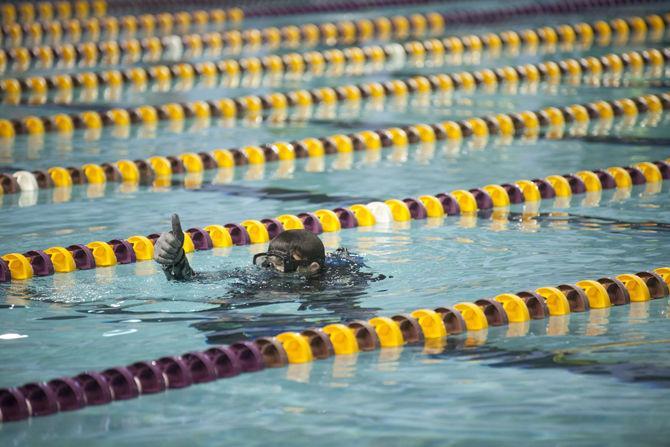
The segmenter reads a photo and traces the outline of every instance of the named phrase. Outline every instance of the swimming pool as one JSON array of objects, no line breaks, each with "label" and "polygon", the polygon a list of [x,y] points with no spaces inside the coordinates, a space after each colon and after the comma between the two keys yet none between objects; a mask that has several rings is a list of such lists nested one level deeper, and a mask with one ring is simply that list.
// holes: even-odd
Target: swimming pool
[{"label": "swimming pool", "polygon": [[[670,302],[663,298],[447,336],[441,343],[414,344],[302,363],[174,390],[0,426],[2,445],[158,444],[339,445],[350,442],[377,445],[499,444],[660,445],[667,429],[668,341],[664,334]],[[367,271],[385,279],[311,293],[231,293],[239,284],[231,280],[185,283],[167,282],[154,262],[138,262],[0,283],[0,388],[40,381],[314,327],[435,308],[547,286],[668,267],[668,181],[543,200],[538,207],[525,202],[494,211],[393,222],[319,234],[329,251],[343,246],[364,257]],[[179,212],[185,229],[457,190],[667,159],[668,112],[647,113],[641,108],[634,120],[616,116],[606,128],[593,116],[585,134],[572,122],[560,138],[543,129],[533,136],[465,138],[456,145],[452,137],[412,144],[276,161],[173,175],[168,182],[86,184],[1,195],[0,236],[4,254],[168,231],[171,213]],[[232,148],[493,115],[665,93],[666,70],[645,69],[609,79],[534,83],[519,81],[516,89],[463,88],[464,77],[451,93],[391,95],[375,108],[371,100],[338,101],[335,107],[287,108],[287,118],[209,119],[161,120],[155,125],[105,127],[98,138],[90,131],[20,135],[2,141],[0,163],[6,173]],[[370,73],[309,76],[240,86],[196,87],[182,92],[135,92],[125,88],[119,99],[61,104],[3,106],[3,119],[174,102],[183,102],[391,80],[664,48],[667,38],[655,40],[498,55],[435,65],[403,58]],[[480,34],[666,12],[660,2],[564,14],[523,16],[491,24],[456,27],[443,35]],[[452,2],[341,13],[244,19],[243,28],[425,12],[475,9],[475,5]],[[203,272],[246,267],[266,243],[198,251],[190,255],[193,268]],[[489,12],[501,6],[483,1],[476,9]],[[8,71],[4,78],[26,76]]]}]

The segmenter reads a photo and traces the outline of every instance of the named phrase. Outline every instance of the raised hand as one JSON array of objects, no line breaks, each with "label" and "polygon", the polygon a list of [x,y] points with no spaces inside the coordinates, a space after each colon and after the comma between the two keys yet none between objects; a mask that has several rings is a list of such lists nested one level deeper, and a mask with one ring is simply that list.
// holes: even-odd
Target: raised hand
[{"label": "raised hand", "polygon": [[161,234],[154,247],[154,259],[162,265],[164,273],[169,280],[187,280],[192,279],[196,275],[191,268],[185,255],[183,247],[185,239],[178,214],[172,214],[172,230]]},{"label": "raised hand", "polygon": [[184,254],[183,248],[184,240],[184,233],[183,233],[179,217],[177,214],[172,214],[172,230],[168,232],[162,233],[156,242],[154,248],[154,260],[166,267],[172,266],[180,262]]}]

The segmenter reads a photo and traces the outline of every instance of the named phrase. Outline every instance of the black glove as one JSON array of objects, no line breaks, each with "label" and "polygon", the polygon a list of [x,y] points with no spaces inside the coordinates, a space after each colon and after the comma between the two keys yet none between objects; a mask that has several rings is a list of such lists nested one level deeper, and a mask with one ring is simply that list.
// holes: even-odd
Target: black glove
[{"label": "black glove", "polygon": [[189,264],[183,248],[184,240],[184,234],[182,230],[180,220],[178,214],[172,214],[172,231],[163,233],[157,240],[154,247],[154,260],[161,265],[165,274],[168,279],[183,280],[187,280],[193,277],[194,273]]}]

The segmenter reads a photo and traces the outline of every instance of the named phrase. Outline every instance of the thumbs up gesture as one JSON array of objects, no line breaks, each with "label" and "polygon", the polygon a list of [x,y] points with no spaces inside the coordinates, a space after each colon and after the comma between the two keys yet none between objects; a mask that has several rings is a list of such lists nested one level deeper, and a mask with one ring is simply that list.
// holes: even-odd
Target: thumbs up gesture
[{"label": "thumbs up gesture", "polygon": [[189,280],[197,276],[190,267],[183,248],[185,238],[178,214],[172,214],[172,230],[161,234],[154,247],[154,259],[161,265],[168,280]]},{"label": "thumbs up gesture", "polygon": [[154,248],[154,260],[165,267],[170,267],[179,263],[184,256],[183,243],[184,245],[184,235],[178,214],[172,214],[172,231],[162,233],[156,242]]}]

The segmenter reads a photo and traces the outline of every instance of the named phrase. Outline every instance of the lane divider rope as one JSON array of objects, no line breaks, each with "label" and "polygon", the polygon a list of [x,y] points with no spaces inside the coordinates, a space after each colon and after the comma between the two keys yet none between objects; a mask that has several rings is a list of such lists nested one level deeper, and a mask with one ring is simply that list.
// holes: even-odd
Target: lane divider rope
[{"label": "lane divider rope", "polygon": [[83,19],[73,18],[65,20],[57,20],[22,22],[0,25],[0,41],[7,47],[19,47],[24,44],[26,48],[38,46],[49,47],[56,52],[59,44],[70,43],[74,44],[81,43],[85,45],[105,39],[104,45],[108,45],[123,38],[146,38],[163,35],[182,34],[199,30],[202,34],[209,25],[221,29],[226,25],[240,26],[244,18],[244,12],[238,8],[220,9],[155,13],[157,14],[127,15],[119,17],[111,16],[89,17]]},{"label": "lane divider rope", "polygon": [[[223,119],[245,115],[256,118],[265,110],[282,110],[292,106],[310,106],[315,103],[331,104],[343,101],[357,101],[363,98],[382,99],[387,95],[403,95],[414,92],[423,93],[434,91],[448,92],[459,89],[470,92],[481,86],[490,92],[495,90],[499,84],[515,85],[521,81],[535,83],[545,80],[552,83],[560,82],[566,78],[576,85],[583,74],[593,81],[609,78],[620,78],[626,71],[635,76],[641,75],[646,66],[651,67],[658,77],[662,73],[666,60],[670,55],[668,47],[608,54],[598,57],[574,58],[536,63],[457,73],[436,73],[429,76],[417,76],[389,81],[385,83],[371,82],[341,86],[336,88],[328,87],[314,88],[309,90],[301,89],[283,93],[272,92],[262,96],[251,95],[237,98],[221,98],[204,101],[196,101],[79,112],[75,114],[58,114],[42,117],[30,116],[12,120],[3,120],[0,126],[0,137],[10,138],[18,133],[38,133],[52,131],[67,135],[80,128],[91,130],[107,126],[127,126],[133,123],[152,124],[160,120],[177,121],[192,117],[203,118],[219,117]],[[50,97],[49,83],[44,77],[0,80],[0,97],[4,103],[16,105],[22,103],[37,105],[46,103]],[[196,86],[214,89],[222,84],[215,76],[196,84],[195,76],[182,79],[174,85],[181,91],[187,91]],[[62,84],[69,88],[58,89],[51,99],[56,103],[65,104],[75,101],[72,79]],[[76,101],[96,101],[103,85],[83,90]],[[141,76],[141,82],[133,83],[133,89],[144,91],[150,86],[149,77]],[[244,81],[251,87],[253,83],[260,84],[263,76],[255,76]],[[173,91],[170,83],[165,83],[166,91]],[[121,96],[122,84],[114,95]]]},{"label": "lane divider rope", "polygon": [[[55,75],[47,78],[40,76],[18,79],[11,78],[0,81],[0,88],[5,104],[20,104],[23,92],[30,92],[29,102],[41,103],[50,91],[55,91],[54,101],[71,102],[74,87],[82,86],[82,99],[95,99],[104,88],[109,94],[119,95],[124,84],[129,84],[140,92],[152,84],[152,89],[171,91],[172,82],[176,81],[175,88],[186,90],[192,88],[196,79],[200,79],[199,86],[213,87],[219,84],[234,86],[241,74],[257,79],[264,74],[275,76],[286,74],[293,77],[308,73],[312,76],[336,75],[346,71],[381,70],[385,65],[401,56],[409,56],[411,63],[421,65],[427,56],[432,64],[448,63],[450,57],[458,57],[453,62],[457,63],[464,54],[479,54],[485,47],[491,56],[499,56],[502,48],[512,52],[518,52],[522,39],[524,48],[532,53],[537,51],[539,42],[546,47],[546,52],[555,52],[557,43],[566,51],[571,49],[580,41],[581,45],[590,46],[594,39],[594,28],[599,37],[596,42],[604,46],[612,43],[612,29],[615,36],[615,43],[627,42],[630,35],[629,27],[616,19],[610,23],[579,24],[571,28],[543,28],[522,31],[521,36],[514,32],[503,32],[498,35],[466,36],[407,43],[403,46],[396,44],[383,46],[351,47],[340,50],[330,50],[322,52],[294,53],[282,56],[270,55],[262,58],[228,59],[216,62],[205,62],[194,64],[180,63],[169,66],[161,65],[148,68],[135,67],[124,71],[84,72],[73,76],[65,74]],[[637,18],[631,18],[631,23],[638,23],[633,38],[650,37],[653,42],[662,35],[666,25],[660,16],[650,16],[646,19],[654,32],[642,35],[638,31],[642,29]],[[87,127],[86,121],[82,123],[74,122],[82,127]],[[216,104],[210,104],[215,110],[211,113],[216,113]],[[62,130],[69,131],[70,127],[66,126]]]},{"label": "lane divider rope", "polygon": [[542,127],[549,127],[549,138],[561,138],[566,123],[572,123],[572,133],[584,133],[592,120],[601,122],[605,126],[610,125],[615,117],[635,118],[639,113],[661,114],[670,107],[670,94],[664,93],[659,95],[647,95],[610,101],[599,101],[582,105],[576,104],[562,108],[550,107],[536,112],[528,111],[455,121],[449,120],[440,123],[422,124],[374,130],[364,130],[349,135],[339,134],[321,138],[309,137],[298,141],[269,143],[258,146],[251,145],[238,148],[186,153],[175,156],[165,156],[155,155],[145,160],[120,160],[114,163],[86,164],[81,167],[52,167],[47,170],[21,171],[11,174],[0,174],[0,192],[7,194],[31,190],[88,183],[99,184],[110,182],[146,183],[158,177],[168,177],[173,173],[197,173],[206,170],[308,157],[321,157],[326,154],[359,150],[379,150],[384,147],[397,146],[420,142],[428,143],[443,140],[459,143],[463,138],[472,137],[486,140],[491,134],[511,138],[516,134],[537,137]]},{"label": "lane divider rope", "polygon": [[[192,11],[167,12],[118,15],[99,15],[94,17],[54,19],[53,6],[45,1],[38,12],[39,20],[25,20],[9,23],[4,22],[0,28],[0,42],[12,47],[67,43],[89,43],[103,40],[117,41],[123,38],[166,36],[173,34],[181,35],[184,43],[184,34],[191,32],[206,39],[208,26],[223,27],[227,21],[239,27],[245,17],[245,13],[241,8],[219,9],[200,9]],[[563,14],[615,6],[624,2],[620,1],[596,2],[589,0],[572,2],[565,1],[500,8],[487,11],[475,11],[442,13],[434,12],[422,14],[382,16],[371,19],[348,20],[302,24],[298,29],[300,37],[296,38],[295,24],[281,27],[248,28],[243,31],[247,34],[273,35],[279,29],[279,38],[265,39],[279,48],[286,47],[292,48],[305,43],[313,47],[318,41],[327,46],[350,41],[363,42],[377,38],[386,39],[390,37],[403,38],[410,35],[417,37],[424,35],[429,27],[432,34],[440,34],[446,26],[480,23],[488,23],[525,16]],[[643,0],[635,3],[654,3],[655,0]],[[355,35],[350,38],[352,25],[356,27]],[[264,11],[270,12],[272,8],[263,7]]]},{"label": "lane divider rope", "polygon": [[[20,81],[14,78],[0,84],[0,90],[17,96],[23,81],[25,89],[42,92],[54,89],[64,92],[76,87],[98,90],[103,85],[112,89],[119,89],[124,83],[142,85],[150,81],[167,87],[173,78],[188,83],[199,77],[211,80],[219,76],[237,77],[241,72],[257,76],[265,73],[279,75],[285,73],[299,75],[309,71],[312,75],[323,75],[326,65],[342,69],[348,65],[361,67],[367,62],[380,65],[392,56],[407,56],[414,60],[423,60],[428,56],[439,61],[449,56],[461,56],[467,53],[480,53],[484,50],[493,55],[500,54],[502,49],[515,53],[523,49],[535,52],[542,46],[571,48],[577,45],[589,47],[595,43],[599,46],[623,45],[629,42],[659,41],[664,37],[670,14],[616,18],[608,22],[600,20],[592,23],[565,24],[552,27],[546,26],[517,32],[512,30],[479,35],[455,36],[380,46],[375,45],[299,53],[293,52],[280,56],[273,54],[262,57],[249,57],[238,60],[234,59],[153,66],[147,69],[135,67],[122,71],[84,72],[74,75],[33,76]],[[37,47],[33,50],[13,48],[8,52],[0,51],[0,70],[11,65],[28,69],[35,58],[46,69],[58,61],[64,67],[76,65],[93,66],[100,60],[114,64],[144,61],[155,61],[161,59],[164,50],[180,53],[184,50],[194,57],[200,57],[205,53],[212,57],[223,51],[223,40],[200,41],[173,49],[174,45],[164,46],[160,38],[150,38],[140,41],[135,39],[123,47],[116,44],[106,45],[91,43],[88,47],[65,44],[57,54],[48,47]],[[235,39],[236,48],[242,48],[245,39]]]},{"label": "lane divider rope", "polygon": [[85,19],[93,17],[97,18],[107,16],[107,2],[104,0],[78,0],[70,1],[66,0],[64,1],[41,1],[38,3],[24,1],[19,3],[5,2],[0,6],[0,22],[4,25],[19,23],[26,24],[33,23],[37,21],[50,21],[56,18],[59,20]]},{"label": "lane divider rope", "polygon": [[[357,22],[363,27],[360,31],[352,21],[320,24],[306,24],[301,27],[286,25],[281,28],[273,27],[262,29],[234,30],[201,34],[191,34],[184,36],[172,35],[161,38],[157,37],[136,38],[119,41],[112,40],[101,42],[90,41],[77,44],[43,45],[35,48],[31,51],[25,47],[15,47],[6,52],[0,52],[0,63],[3,59],[14,64],[11,71],[28,71],[34,63],[42,68],[48,68],[55,63],[73,66],[80,63],[86,66],[107,65],[117,65],[121,59],[136,62],[142,60],[154,61],[170,58],[169,54],[174,53],[173,59],[180,59],[183,51],[194,57],[200,57],[204,53],[210,56],[217,55],[226,50],[236,53],[242,52],[243,48],[259,50],[265,45],[271,50],[278,50],[284,48],[296,48],[304,44],[311,47],[321,44],[331,46],[339,44],[351,44],[357,41],[357,34],[363,35],[363,41],[375,38],[386,40],[400,36],[409,36],[412,23],[404,16],[386,17],[382,16],[373,21],[366,19]],[[437,13],[430,13],[431,22],[422,14],[413,15],[418,34],[422,35],[434,29],[438,35],[444,27],[444,17]]]},{"label": "lane divider rope", "polygon": [[661,267],[654,270],[581,281],[514,293],[503,293],[492,297],[433,309],[423,308],[408,313],[335,324],[298,331],[287,331],[273,336],[195,351],[98,371],[86,371],[72,377],[62,377],[43,382],[31,382],[21,386],[0,389],[0,422],[20,421],[32,417],[51,415],[58,412],[78,410],[90,405],[100,405],[180,388],[265,369],[286,367],[334,357],[352,356],[358,353],[389,349],[399,349],[406,345],[424,344],[434,352],[443,350],[446,338],[459,334],[483,336],[490,327],[507,326],[511,328],[527,326],[531,320],[553,320],[568,315],[668,297],[670,282],[670,267]]},{"label": "lane divider rope", "polygon": [[[670,178],[670,165],[668,161],[641,162],[625,167],[612,167],[602,170],[584,170],[573,174],[555,175],[529,180],[519,180],[513,183],[493,184],[467,190],[463,189],[431,195],[422,195],[416,198],[392,199],[384,201],[300,213],[296,215],[289,214],[258,220],[248,219],[240,223],[216,224],[188,229],[185,233],[184,249],[186,253],[242,245],[266,243],[283,231],[291,229],[306,229],[316,234],[327,232],[338,232],[342,229],[400,222],[457,215],[474,216],[481,210],[489,210],[522,203],[537,209],[542,199],[566,198],[579,194],[617,188],[627,189],[636,185],[651,184],[659,185]],[[35,276],[43,276],[144,261],[152,261],[155,241],[160,233],[153,233],[146,236],[136,235],[126,239],[113,239],[108,242],[94,241],[87,244],[74,244],[67,247],[54,246],[44,250],[31,250],[24,253],[8,253],[0,257],[0,282],[29,279]]]},{"label": "lane divider rope", "polygon": [[[326,3],[299,3],[289,4],[285,1],[271,3],[260,1],[244,2],[244,16],[250,18],[278,16],[295,16],[303,14],[342,12],[352,13],[354,11],[364,9],[376,9],[397,6],[415,6],[434,2],[434,0],[361,0],[354,2],[343,0],[337,0]],[[160,9],[174,10],[183,6],[181,0],[143,0],[141,11]],[[112,6],[113,12],[118,15],[122,12],[132,12],[137,10],[137,3],[133,0],[116,0]],[[207,7],[216,2],[211,0],[192,0],[188,3],[193,7]]]},{"label": "lane divider rope", "polygon": [[[205,181],[205,169],[201,172],[184,172],[180,179],[176,170],[159,176],[154,168],[154,174],[138,178],[136,183],[121,180],[114,192],[107,189],[108,182],[113,183],[114,179],[106,178],[104,183],[92,183],[64,185],[54,187],[36,182],[38,178],[43,178],[47,173],[21,171],[13,173],[14,180],[0,176],[0,206],[10,206],[15,202],[19,207],[38,206],[39,195],[37,190],[47,188],[52,191],[50,204],[61,204],[84,198],[88,200],[101,198],[113,194],[135,194],[140,186],[146,187],[145,192],[165,192],[177,188],[200,189]],[[638,120],[636,115],[628,115],[614,127],[609,121],[594,121],[594,125],[590,128],[579,122],[568,123],[570,127],[554,126],[535,135],[531,134],[499,135],[493,140],[495,147],[502,147],[517,143],[532,143],[538,138],[557,140],[567,137],[577,137],[590,134],[600,136],[611,135],[635,128],[657,126],[662,118],[661,114],[646,114],[645,119]],[[274,163],[268,158],[265,163],[247,165],[242,177],[247,181],[262,180],[266,174],[266,165],[273,165],[276,169],[269,175],[274,178],[287,178],[295,172],[296,164],[294,158],[286,158]],[[465,142],[470,149],[484,149],[489,143],[489,138],[483,135],[475,136],[471,135],[460,140],[448,140],[441,147],[444,153],[453,154],[459,151]],[[389,147],[390,140],[382,144],[382,148],[392,150],[388,158],[397,163],[405,163],[408,159],[409,138],[396,138]],[[240,165],[213,168],[214,174],[209,182],[213,185],[233,183]],[[336,170],[350,170],[354,164],[354,153],[338,151],[332,162],[332,168]],[[434,143],[419,141],[415,156],[423,162],[433,159],[437,148]],[[316,173],[327,171],[324,157],[311,156],[303,167],[305,172]],[[364,157],[366,165],[374,164],[382,158],[379,150],[366,150]],[[412,141],[416,140],[419,131],[413,127],[409,126],[401,130],[406,135],[412,136]],[[13,190],[19,197],[4,205],[2,190],[9,198]],[[68,171],[72,172],[73,167],[67,167]],[[75,173],[71,178],[77,178]]]},{"label": "lane divider rope", "polygon": [[[490,69],[452,73],[438,73],[428,76],[416,76],[388,81],[384,83],[374,82],[308,89],[300,89],[282,93],[276,92],[260,96],[252,95],[234,98],[222,98],[206,101],[194,101],[180,104],[174,103],[153,106],[145,105],[127,109],[115,108],[107,110],[82,112],[76,115],[57,114],[46,117],[29,116],[21,119],[11,120],[0,119],[0,138],[13,138],[17,132],[38,135],[42,132],[53,131],[66,137],[71,136],[75,128],[86,127],[88,139],[101,138],[104,126],[113,128],[112,135],[120,138],[129,135],[129,126],[136,124],[151,127],[163,120],[175,123],[191,118],[196,118],[199,129],[218,124],[230,127],[235,119],[242,118],[253,121],[264,120],[275,122],[285,121],[289,116],[286,112],[289,107],[295,107],[297,112],[293,118],[308,119],[314,112],[314,104],[332,108],[340,104],[356,104],[363,100],[373,101],[381,108],[387,98],[403,98],[409,95],[448,94],[459,91],[469,94],[479,90],[492,94],[499,89],[515,91],[521,83],[527,85],[530,92],[542,81],[550,85],[565,83],[575,86],[584,82],[595,85],[608,81],[620,81],[625,75],[640,76],[650,69],[649,77],[662,75],[670,55],[670,47],[620,53],[610,53],[600,57],[574,58]],[[222,120],[212,123],[211,117]]]},{"label": "lane divider rope", "polygon": [[[19,171],[12,174],[0,174],[0,200],[3,195],[19,194],[18,203],[21,207],[38,205],[38,189],[52,189],[53,204],[66,203],[78,198],[72,196],[73,188],[86,184],[85,197],[91,199],[104,197],[107,193],[106,184],[120,182],[120,186],[115,192],[130,194],[136,192],[139,185],[150,186],[159,191],[178,186],[190,189],[200,188],[204,181],[204,173],[209,167],[206,162],[207,152],[199,154],[203,161],[203,171],[194,170],[193,165],[184,165],[183,156],[165,158],[170,162],[170,169],[161,170],[154,158],[133,161],[141,171],[139,177],[125,178],[121,175],[106,175],[95,179],[90,171],[95,165],[84,165],[81,170],[71,166],[64,169],[71,175],[64,177],[62,168],[51,171]],[[500,147],[510,145],[514,141],[531,142],[539,138],[557,140],[567,136],[571,137],[592,134],[600,136],[611,134],[612,121],[608,119],[594,120],[590,130],[586,123],[569,119],[562,122],[549,122],[548,118],[554,108],[550,107],[539,112],[540,124],[549,124],[549,129],[539,132],[517,132],[503,135],[494,128],[489,131],[491,136],[496,135],[495,144]],[[391,158],[397,162],[404,162],[407,157],[407,145],[420,142],[417,156],[424,160],[433,158],[436,146],[426,139],[420,140],[418,126],[406,126],[397,129],[388,136],[383,129],[376,131],[382,139],[382,148],[392,149]],[[654,127],[660,122],[663,115],[645,101],[638,101],[641,110],[649,112],[644,120],[638,120],[634,111],[638,106],[623,100],[613,102],[613,108],[630,109],[616,127],[617,131],[641,126]],[[473,133],[470,127],[480,119],[492,126],[491,117],[483,117],[463,120],[458,123],[462,128],[462,139],[448,139],[442,149],[449,153],[456,153],[465,141],[470,148],[483,149],[489,142],[489,135],[481,132]],[[227,184],[233,182],[236,169],[250,161],[233,151],[234,165],[224,167],[218,164],[211,170],[217,170],[211,184]],[[265,164],[275,164],[271,156],[261,160],[253,160],[243,175],[246,180],[260,180],[265,176]],[[276,164],[275,177],[282,178],[292,174],[295,168],[295,158],[283,157]],[[337,156],[333,163],[334,169],[350,169],[354,158],[352,153],[337,147]],[[303,168],[308,172],[323,172],[325,168],[322,155],[306,152],[310,158]],[[334,151],[326,146],[338,142],[357,141],[356,133],[347,136],[337,135],[319,139],[325,146],[324,153],[329,154]],[[353,150],[366,150],[365,161],[369,164],[381,159],[376,147],[354,145]],[[174,185],[173,174],[185,173],[180,185]],[[584,105],[595,116],[595,104]],[[670,102],[670,97],[661,95],[662,102]],[[511,115],[519,122],[521,114]],[[100,168],[108,172],[109,167],[103,164]],[[258,146],[265,151],[269,145]],[[217,152],[213,151],[208,154],[213,157]],[[621,111],[615,111],[614,115],[619,116]],[[399,109],[403,104],[393,104]],[[565,108],[564,112],[569,113],[570,108]],[[296,156],[301,157],[299,148]],[[144,167],[151,164],[149,171]],[[436,135],[437,142],[441,136]]]},{"label": "lane divider rope", "polygon": [[[414,6],[435,3],[435,0],[361,0],[354,2],[343,0],[336,0],[326,3],[313,4],[304,2],[296,4],[277,3],[245,4],[245,17],[262,17],[288,15],[299,20],[298,15],[305,14],[340,12],[345,11],[351,14],[355,11],[365,9],[377,9],[401,6]],[[639,4],[628,0],[601,1],[597,0],[576,1],[572,0],[566,0],[553,3],[543,2],[539,4],[533,3],[519,4],[508,12],[507,19],[519,16],[541,14],[552,14],[571,11],[586,7],[594,8],[633,5]],[[455,14],[467,23],[478,23],[499,20],[500,10],[493,9],[488,11],[466,10],[460,11]],[[144,0],[143,5],[147,3],[150,8],[165,8],[171,2],[175,3],[173,9],[181,5],[180,0]],[[115,1],[112,8],[115,13],[126,10],[127,6],[136,6],[132,0],[123,0],[126,4],[125,6]],[[206,5],[209,0],[191,0],[192,6]],[[654,3],[658,0],[650,0],[643,3]]]}]

